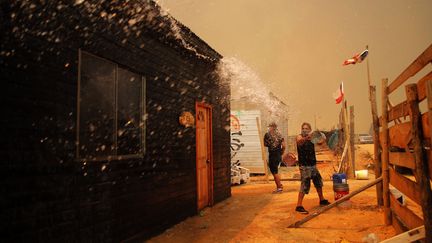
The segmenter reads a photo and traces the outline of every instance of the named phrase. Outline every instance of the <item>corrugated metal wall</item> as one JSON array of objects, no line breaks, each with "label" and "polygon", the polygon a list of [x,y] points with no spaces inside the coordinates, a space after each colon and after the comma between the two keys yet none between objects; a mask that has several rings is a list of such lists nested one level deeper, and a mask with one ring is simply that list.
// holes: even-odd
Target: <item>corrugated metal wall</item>
[{"label": "corrugated metal wall", "polygon": [[265,173],[264,169],[264,165],[262,157],[261,147],[256,118],[258,117],[261,121],[261,112],[258,110],[232,110],[231,115],[237,118],[240,124],[240,129],[231,129],[231,164],[240,160],[241,166],[245,167],[249,169],[251,173]]}]

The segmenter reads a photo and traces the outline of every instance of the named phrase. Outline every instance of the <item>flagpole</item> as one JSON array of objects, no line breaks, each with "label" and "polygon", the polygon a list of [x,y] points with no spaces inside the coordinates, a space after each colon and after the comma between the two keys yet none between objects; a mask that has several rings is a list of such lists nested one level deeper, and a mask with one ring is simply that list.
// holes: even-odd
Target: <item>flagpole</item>
[{"label": "flagpole", "polygon": [[[371,101],[371,80],[370,76],[369,61],[370,58],[367,58],[367,69],[368,83],[369,97],[369,101]],[[370,50],[368,48],[368,45],[366,45],[366,50]]]},{"label": "flagpole", "polygon": [[[376,93],[376,87],[371,84],[370,70],[369,66],[369,62],[370,56],[367,60],[367,69],[368,83],[369,99],[371,104],[371,108],[373,125],[374,150],[374,160],[375,174],[375,178],[379,178],[381,176],[382,172],[380,155],[379,146],[380,141],[379,140],[379,121],[377,112]],[[383,200],[383,186],[381,182],[376,185],[377,203],[380,206],[384,205]],[[369,50],[367,44],[365,49]]]}]

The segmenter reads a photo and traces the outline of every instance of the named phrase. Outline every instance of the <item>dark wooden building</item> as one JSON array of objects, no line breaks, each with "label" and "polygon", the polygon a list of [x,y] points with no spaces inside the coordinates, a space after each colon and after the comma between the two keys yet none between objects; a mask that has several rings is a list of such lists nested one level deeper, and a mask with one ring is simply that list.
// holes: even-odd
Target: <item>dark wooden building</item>
[{"label": "dark wooden building", "polygon": [[137,241],[147,238],[198,212],[203,208],[230,197],[230,182],[229,85],[221,85],[215,71],[221,56],[187,28],[163,12],[157,4],[148,0],[126,1],[23,1],[1,0],[0,5],[0,78],[1,82],[0,193],[0,242],[104,242]]}]

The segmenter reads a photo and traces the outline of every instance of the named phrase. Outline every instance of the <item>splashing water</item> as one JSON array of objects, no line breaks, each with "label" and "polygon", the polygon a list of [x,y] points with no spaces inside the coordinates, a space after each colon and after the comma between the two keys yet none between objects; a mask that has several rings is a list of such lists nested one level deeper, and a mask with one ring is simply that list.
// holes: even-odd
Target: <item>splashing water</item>
[{"label": "splashing water", "polygon": [[174,37],[176,39],[181,43],[184,48],[191,51],[195,53],[196,56],[206,59],[211,59],[211,58],[205,55],[198,52],[195,47],[192,46],[184,40],[182,33],[181,28],[177,23],[178,23],[169,13],[168,11],[163,8],[160,2],[156,1],[156,2],[160,7],[160,15],[166,18],[166,19],[169,23],[171,33]]},{"label": "splashing water", "polygon": [[263,106],[269,110],[271,114],[288,116],[288,106],[284,104],[273,94],[255,71],[238,59],[231,57],[221,59],[218,65],[217,72],[220,78],[222,85],[227,85],[228,83],[231,87],[231,100],[237,100],[241,98],[245,98],[250,102]]}]

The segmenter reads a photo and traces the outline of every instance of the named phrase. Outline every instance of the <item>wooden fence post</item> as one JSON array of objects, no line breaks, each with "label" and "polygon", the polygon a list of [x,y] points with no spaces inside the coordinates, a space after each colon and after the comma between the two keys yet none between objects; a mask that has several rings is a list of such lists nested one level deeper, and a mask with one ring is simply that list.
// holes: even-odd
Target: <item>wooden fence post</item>
[{"label": "wooden fence post", "polygon": [[[379,129],[379,121],[377,109],[376,96],[376,86],[374,85],[369,87],[370,89],[370,97],[372,114],[373,124],[373,128],[374,150],[374,164],[375,178],[377,178],[381,177],[382,173],[381,154],[380,148]],[[376,185],[377,203],[379,206],[383,206],[383,186],[382,182],[380,182]]]},{"label": "wooden fence post", "polygon": [[381,157],[382,155],[383,189],[384,216],[385,225],[391,225],[392,221],[389,198],[389,168],[388,164],[389,164],[389,142],[388,119],[388,111],[387,107],[388,99],[388,79],[383,79],[382,82],[382,129],[383,135],[382,148],[382,152]]},{"label": "wooden fence post", "polygon": [[[343,118],[342,114],[343,108],[341,107],[339,114],[339,122],[338,126],[340,133],[339,131],[338,138],[338,144],[342,149],[341,153],[343,153],[345,142],[345,133],[344,129]],[[341,159],[341,164],[338,166],[341,167],[342,165],[342,161]]]},{"label": "wooden fence post", "polygon": [[[343,102],[341,107],[340,116],[340,121],[341,129],[343,132],[341,133],[341,137],[343,140],[343,144],[342,142],[343,147],[342,154],[343,155],[343,151],[347,148],[345,148],[346,144],[346,131],[347,133],[344,113],[344,102]],[[338,167],[342,168],[338,171],[338,173],[342,172],[346,173],[346,166],[347,156],[345,153],[345,156],[343,156],[342,155],[340,166]]]},{"label": "wooden fence post", "polygon": [[347,159],[345,163],[346,167],[344,172],[348,174],[346,175],[350,178],[354,178],[354,174],[351,170],[350,162],[352,161],[351,141],[350,140],[350,128],[348,124],[347,109],[347,101],[345,100],[343,105],[343,109],[342,113],[343,117],[344,133],[345,137],[345,141],[348,142]]},{"label": "wooden fence post", "polygon": [[354,135],[354,106],[350,106],[349,110],[350,116],[350,145],[349,149],[351,150],[351,170],[354,176],[355,176],[355,169],[356,171],[355,164],[355,154]]},{"label": "wooden fence post", "polygon": [[[421,198],[424,224],[425,226],[426,238],[426,242],[432,242],[432,194],[430,182],[429,170],[430,170],[427,157],[423,148],[423,143],[422,138],[427,137],[422,134],[421,112],[419,111],[417,85],[415,84],[410,84],[406,86],[406,92],[408,104],[410,108],[410,118],[412,126],[411,133],[412,139],[414,146],[415,170],[416,180],[421,189]],[[432,124],[432,80],[427,82],[427,94],[429,126]]]}]

